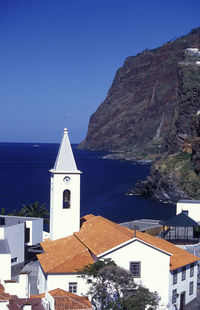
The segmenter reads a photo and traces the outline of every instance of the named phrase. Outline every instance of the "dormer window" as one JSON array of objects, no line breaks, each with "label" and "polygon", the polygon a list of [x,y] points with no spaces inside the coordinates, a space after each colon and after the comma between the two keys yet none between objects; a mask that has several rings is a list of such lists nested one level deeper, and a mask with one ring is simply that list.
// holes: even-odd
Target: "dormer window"
[{"label": "dormer window", "polygon": [[68,189],[64,191],[63,194],[63,209],[68,208],[70,208],[70,202],[71,194],[70,189],[69,191]]}]

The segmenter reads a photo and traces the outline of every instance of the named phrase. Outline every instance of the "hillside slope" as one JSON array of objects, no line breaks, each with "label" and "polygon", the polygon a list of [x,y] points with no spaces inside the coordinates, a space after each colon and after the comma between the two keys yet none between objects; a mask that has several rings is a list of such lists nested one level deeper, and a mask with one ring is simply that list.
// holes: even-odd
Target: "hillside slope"
[{"label": "hillside slope", "polygon": [[[127,58],[124,64],[117,72],[111,87],[106,98],[101,104],[97,110],[91,117],[86,138],[79,146],[79,148],[99,150],[118,151],[126,152],[138,158],[162,160],[162,164],[159,166],[159,162],[153,165],[151,175],[145,186],[151,186],[151,178],[159,167],[160,179],[162,179],[162,173],[163,162],[169,160],[169,154],[179,154],[179,152],[185,152],[189,154],[190,160],[189,160],[192,171],[197,175],[200,164],[199,142],[198,138],[200,135],[199,117],[200,111],[200,27],[193,30],[187,35],[167,43],[160,47],[152,50],[146,50],[136,56],[132,56]],[[183,187],[180,191],[183,195],[179,197],[197,197],[193,191],[191,196]],[[179,182],[173,180],[173,184],[179,191],[180,187]],[[140,193],[148,194],[154,196],[152,192],[144,191]],[[171,183],[171,175],[168,175],[168,176]],[[176,179],[180,177],[176,174]]]}]

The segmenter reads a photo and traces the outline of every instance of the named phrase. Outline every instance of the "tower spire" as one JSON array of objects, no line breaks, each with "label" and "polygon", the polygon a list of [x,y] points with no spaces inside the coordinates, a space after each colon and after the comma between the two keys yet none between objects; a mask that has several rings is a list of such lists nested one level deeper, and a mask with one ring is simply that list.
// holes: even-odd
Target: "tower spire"
[{"label": "tower spire", "polygon": [[80,227],[80,177],[81,171],[77,170],[77,168],[69,139],[67,130],[65,127],[64,132],[55,163],[54,167],[51,171],[50,169],[51,175],[50,206],[50,239],[55,240],[67,236],[71,235],[75,232],[79,231]]},{"label": "tower spire", "polygon": [[73,154],[71,146],[68,135],[68,131],[67,128],[64,128],[64,132],[61,143],[59,149],[58,153],[54,166],[53,170],[58,172],[60,171],[64,172],[71,171],[69,172],[76,171],[77,171],[77,168],[75,160]]}]

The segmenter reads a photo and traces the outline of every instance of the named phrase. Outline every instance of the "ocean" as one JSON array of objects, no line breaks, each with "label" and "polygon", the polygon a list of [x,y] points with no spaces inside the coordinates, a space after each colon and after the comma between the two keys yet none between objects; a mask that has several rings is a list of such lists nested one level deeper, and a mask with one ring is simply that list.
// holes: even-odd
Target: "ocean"
[{"label": "ocean", "polygon": [[[78,169],[82,171],[81,180],[81,216],[91,213],[95,215],[101,215],[109,219],[118,223],[142,218],[159,219],[165,219],[175,215],[175,205],[161,202],[139,196],[131,196],[125,195],[126,191],[134,186],[139,179],[144,179],[149,173],[150,169],[150,165],[146,164],[133,163],[107,159],[103,159],[104,152],[89,151],[76,149],[76,145],[72,145],[73,150]],[[54,165],[58,150],[60,144],[53,144],[13,143],[0,143],[0,209],[5,208],[7,213],[21,208],[23,204],[27,205],[36,201],[46,204],[49,210],[50,170]]]}]

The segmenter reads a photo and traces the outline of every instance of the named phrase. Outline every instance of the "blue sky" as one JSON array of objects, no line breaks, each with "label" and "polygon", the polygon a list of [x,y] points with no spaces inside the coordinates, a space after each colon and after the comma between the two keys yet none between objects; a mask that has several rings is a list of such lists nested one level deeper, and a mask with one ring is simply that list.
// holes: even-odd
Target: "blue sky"
[{"label": "blue sky", "polygon": [[[85,138],[90,116],[105,98],[117,70],[123,63],[128,56],[135,55],[145,49],[157,47],[169,40],[186,34],[193,28],[200,26],[200,0],[194,0],[145,0],[141,1],[129,0],[0,0],[0,102],[1,106],[0,121],[0,142],[59,142],[64,127],[68,126],[71,142],[77,143]],[[64,118],[66,114],[70,114],[68,118]]]}]

